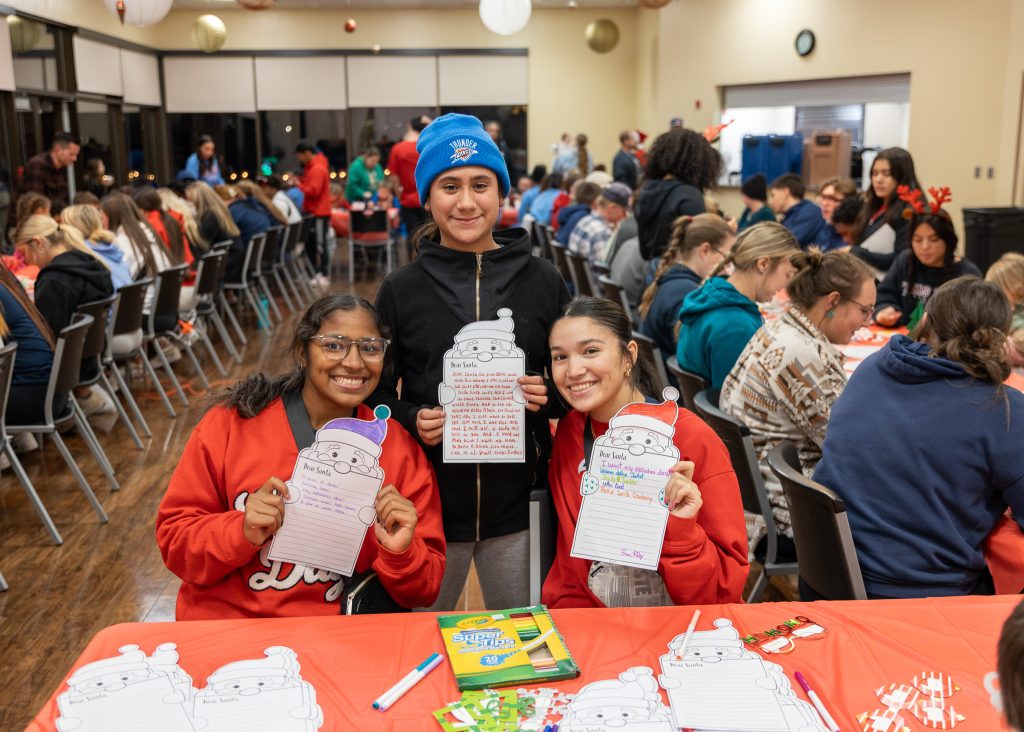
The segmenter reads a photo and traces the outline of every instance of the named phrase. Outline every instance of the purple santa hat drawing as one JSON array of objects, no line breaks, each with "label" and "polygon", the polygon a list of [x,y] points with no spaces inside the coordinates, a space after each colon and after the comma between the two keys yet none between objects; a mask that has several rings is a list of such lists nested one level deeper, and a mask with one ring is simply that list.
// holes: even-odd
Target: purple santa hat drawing
[{"label": "purple santa hat drawing", "polygon": [[390,416],[390,409],[385,405],[379,405],[374,410],[374,420],[364,420],[353,418],[340,418],[329,421],[316,435],[316,442],[337,442],[355,447],[371,455],[375,458],[379,458],[381,451],[381,445],[386,435],[387,429],[387,420]]}]

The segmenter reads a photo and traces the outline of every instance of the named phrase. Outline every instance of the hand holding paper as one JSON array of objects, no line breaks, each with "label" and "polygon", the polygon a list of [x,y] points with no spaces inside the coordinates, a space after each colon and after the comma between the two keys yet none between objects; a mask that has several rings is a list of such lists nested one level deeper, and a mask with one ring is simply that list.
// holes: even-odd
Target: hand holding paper
[{"label": "hand holding paper", "polygon": [[664,501],[672,516],[679,518],[694,518],[699,512],[702,505],[702,498],[698,487],[692,480],[695,464],[689,461],[679,461],[672,469],[672,473],[665,488]]},{"label": "hand holding paper", "polygon": [[374,506],[376,512],[375,535],[379,544],[393,553],[401,553],[407,550],[414,538],[418,517],[415,505],[409,500],[400,494],[394,486],[389,484],[378,493]]},{"label": "hand holding paper", "polygon": [[289,496],[288,486],[277,477],[270,477],[257,491],[249,495],[246,501],[243,522],[243,532],[247,540],[255,546],[260,546],[281,527],[284,517],[284,502]]},{"label": "hand holding paper", "polygon": [[525,399],[525,404],[528,411],[536,412],[548,403],[547,387],[542,376],[538,375],[528,375],[519,377],[518,381],[522,394]]},{"label": "hand holding paper", "polygon": [[420,409],[417,414],[416,425],[418,434],[423,443],[429,446],[433,446],[440,443],[443,435],[445,420],[445,411],[440,407]]}]

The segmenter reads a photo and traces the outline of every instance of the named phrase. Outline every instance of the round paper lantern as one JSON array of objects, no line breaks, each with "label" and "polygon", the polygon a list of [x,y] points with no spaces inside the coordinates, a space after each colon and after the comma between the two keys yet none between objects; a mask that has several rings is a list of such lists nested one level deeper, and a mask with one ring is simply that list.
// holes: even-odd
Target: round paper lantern
[{"label": "round paper lantern", "polygon": [[479,9],[479,14],[484,25],[493,32],[500,35],[510,35],[518,32],[524,28],[529,20],[532,8],[530,0],[480,0]]},{"label": "round paper lantern", "polygon": [[205,53],[214,53],[222,47],[226,40],[226,26],[220,18],[210,13],[197,18],[192,27],[192,37],[196,46]]},{"label": "round paper lantern", "polygon": [[639,6],[645,8],[651,9],[655,9],[663,7],[667,5],[671,0],[637,0]]},{"label": "round paper lantern", "polygon": [[40,24],[11,15],[6,17],[11,39],[12,48],[15,53],[25,53],[33,49],[41,38],[42,30]]},{"label": "round paper lantern", "polygon": [[165,18],[172,6],[174,0],[103,0],[108,10],[121,19],[122,25],[129,25],[137,27],[145,27],[157,24]]},{"label": "round paper lantern", "polygon": [[585,38],[588,45],[592,50],[598,53],[606,53],[612,50],[617,45],[620,35],[617,25],[612,21],[608,19],[599,19],[587,24],[585,31]]},{"label": "round paper lantern", "polygon": [[357,29],[357,24],[355,20],[351,18],[349,18],[344,25],[344,28],[347,33],[352,33]]},{"label": "round paper lantern", "polygon": [[273,6],[276,0],[236,0],[243,8],[251,10],[262,10],[267,9]]}]

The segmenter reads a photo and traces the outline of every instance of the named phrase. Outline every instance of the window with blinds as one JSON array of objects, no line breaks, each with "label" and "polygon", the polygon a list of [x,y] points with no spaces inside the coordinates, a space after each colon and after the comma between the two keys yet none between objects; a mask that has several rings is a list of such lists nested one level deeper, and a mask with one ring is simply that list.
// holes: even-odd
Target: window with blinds
[{"label": "window with blinds", "polygon": [[845,130],[850,133],[851,141],[858,144],[863,143],[864,131],[864,104],[849,104],[845,105],[796,107],[795,130],[806,139],[810,137],[815,130]]}]

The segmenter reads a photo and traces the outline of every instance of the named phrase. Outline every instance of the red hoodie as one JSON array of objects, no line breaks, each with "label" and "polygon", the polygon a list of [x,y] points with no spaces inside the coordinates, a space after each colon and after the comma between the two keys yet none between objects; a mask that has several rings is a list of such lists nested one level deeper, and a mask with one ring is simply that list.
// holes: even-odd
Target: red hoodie
[{"label": "red hoodie", "polygon": [[303,204],[303,211],[319,217],[331,216],[331,205],[329,183],[329,168],[327,158],[321,153],[317,153],[305,164],[303,177],[297,181],[297,185],[304,195]]},{"label": "red hoodie", "polygon": [[[270,540],[261,548],[250,543],[243,534],[244,499],[273,476],[286,480],[291,476],[298,452],[281,399],[277,399],[254,418],[244,419],[234,409],[215,407],[202,419],[189,440],[159,508],[156,525],[156,539],[167,567],[182,579],[175,612],[178,620],[339,614],[340,574],[267,559]],[[405,607],[427,606],[437,598],[444,570],[445,552],[439,496],[433,472],[417,442],[395,420],[389,419],[379,463],[389,483],[415,504],[418,516],[413,542],[405,552],[396,554],[380,546],[370,526],[356,565],[356,573],[373,568],[394,600]],[[370,409],[361,404],[356,416],[361,419],[374,419]]]},{"label": "red hoodie", "polygon": [[[691,412],[679,408],[673,441],[682,459],[695,462],[694,479],[701,493],[703,504],[696,518],[686,520],[669,515],[658,570],[674,603],[679,605],[733,603],[740,601],[749,568],[745,521],[737,479],[725,446],[709,426]],[[560,420],[553,445],[549,473],[552,495],[558,519],[558,534],[555,560],[543,585],[542,602],[549,607],[603,607],[602,603],[588,588],[590,561],[569,556],[582,500],[580,487],[585,415],[575,410]],[[599,437],[606,432],[608,425],[591,419],[594,436]]]}]

